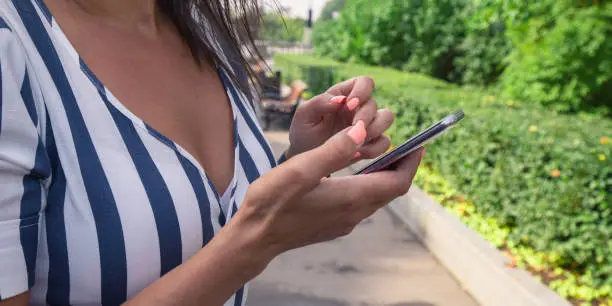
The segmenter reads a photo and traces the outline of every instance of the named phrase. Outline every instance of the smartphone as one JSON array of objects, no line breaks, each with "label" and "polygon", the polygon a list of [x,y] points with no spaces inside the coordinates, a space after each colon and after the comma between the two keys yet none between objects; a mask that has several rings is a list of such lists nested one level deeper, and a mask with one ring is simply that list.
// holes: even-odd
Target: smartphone
[{"label": "smartphone", "polygon": [[366,174],[387,169],[395,163],[405,157],[412,152],[422,147],[453,127],[465,117],[464,112],[460,110],[447,116],[443,119],[413,137],[393,150],[387,153],[382,155],[360,170],[354,173],[355,175],[360,174]]}]

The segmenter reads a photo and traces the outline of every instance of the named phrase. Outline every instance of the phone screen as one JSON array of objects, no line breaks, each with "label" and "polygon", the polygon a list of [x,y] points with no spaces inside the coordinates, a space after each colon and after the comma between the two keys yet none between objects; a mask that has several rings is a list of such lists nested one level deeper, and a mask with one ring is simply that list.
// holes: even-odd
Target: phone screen
[{"label": "phone screen", "polygon": [[460,110],[451,114],[413,137],[395,149],[379,157],[363,168],[354,174],[365,174],[374,172],[384,170],[391,166],[396,162],[405,157],[412,152],[422,147],[427,143],[433,140],[454,126],[465,117],[464,113]]}]

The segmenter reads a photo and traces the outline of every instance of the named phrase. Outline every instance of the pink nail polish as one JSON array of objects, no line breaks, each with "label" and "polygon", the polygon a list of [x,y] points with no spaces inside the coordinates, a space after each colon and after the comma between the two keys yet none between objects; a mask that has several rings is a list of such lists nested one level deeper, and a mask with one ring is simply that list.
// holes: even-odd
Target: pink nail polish
[{"label": "pink nail polish", "polygon": [[360,152],[356,152],[353,158],[353,159],[357,159],[361,157],[361,153]]},{"label": "pink nail polish", "polygon": [[332,97],[330,100],[331,103],[340,104],[344,103],[345,102],[347,97],[345,96],[334,96],[336,97]]},{"label": "pink nail polish", "polygon": [[359,120],[347,133],[347,135],[356,143],[354,144],[360,145],[365,141],[367,134],[363,120]]},{"label": "pink nail polish", "polygon": [[352,98],[347,104],[347,108],[351,111],[358,107],[360,103],[360,102],[358,98]]}]

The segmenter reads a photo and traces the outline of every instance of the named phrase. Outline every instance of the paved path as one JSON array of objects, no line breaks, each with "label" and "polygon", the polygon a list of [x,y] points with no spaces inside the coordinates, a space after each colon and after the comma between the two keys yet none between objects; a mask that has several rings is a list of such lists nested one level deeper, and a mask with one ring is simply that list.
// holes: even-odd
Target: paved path
[{"label": "paved path", "polygon": [[[461,288],[449,274],[403,225],[398,222],[388,210],[383,209],[357,227],[351,235],[337,240],[304,248],[287,253],[274,260],[266,271],[252,283],[248,302],[248,306],[368,306],[372,305],[413,306],[478,306]],[[277,155],[285,148],[287,133],[271,132],[266,135],[272,144]]]}]

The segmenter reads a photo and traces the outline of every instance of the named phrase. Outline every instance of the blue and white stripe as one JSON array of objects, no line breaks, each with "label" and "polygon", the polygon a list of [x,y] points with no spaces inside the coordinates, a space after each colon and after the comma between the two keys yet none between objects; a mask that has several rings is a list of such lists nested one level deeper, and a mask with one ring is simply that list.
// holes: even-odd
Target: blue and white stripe
[{"label": "blue and white stripe", "polygon": [[[235,132],[234,177],[224,195],[219,194],[196,159],[178,145],[148,125],[121,104],[79,57],[41,0],[0,1],[0,289],[0,301],[30,290],[30,302],[34,305],[69,305],[120,304],[193,255],[213,237],[242,204],[249,184],[276,165],[272,152],[261,131],[250,103],[220,68],[220,74],[232,107]],[[245,305],[246,287],[237,292],[225,305]]]}]

